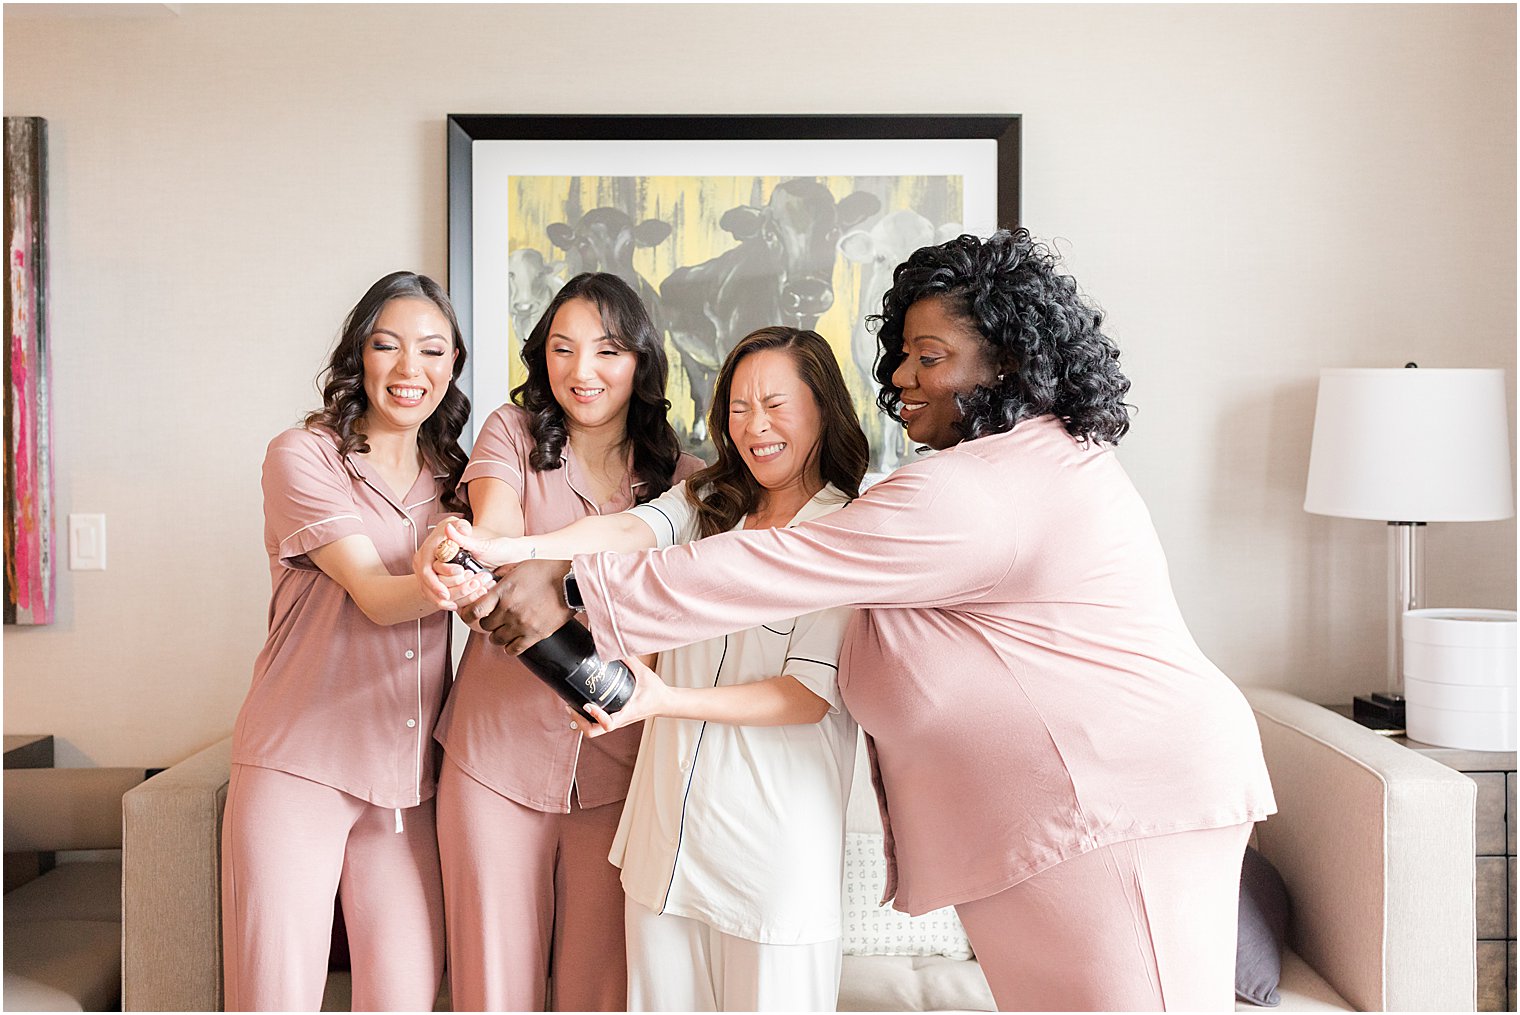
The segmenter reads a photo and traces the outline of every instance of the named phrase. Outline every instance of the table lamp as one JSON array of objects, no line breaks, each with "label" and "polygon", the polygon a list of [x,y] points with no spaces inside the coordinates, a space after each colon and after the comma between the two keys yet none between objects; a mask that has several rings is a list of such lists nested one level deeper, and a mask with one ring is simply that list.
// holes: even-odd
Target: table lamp
[{"label": "table lamp", "polygon": [[1411,362],[1402,369],[1328,368],[1321,370],[1304,509],[1316,514],[1387,522],[1390,547],[1386,690],[1354,701],[1353,715],[1367,726],[1403,729],[1402,644],[1400,634],[1403,613],[1423,606],[1423,527],[1429,522],[1498,520],[1514,515],[1504,371],[1497,369],[1419,369]]}]

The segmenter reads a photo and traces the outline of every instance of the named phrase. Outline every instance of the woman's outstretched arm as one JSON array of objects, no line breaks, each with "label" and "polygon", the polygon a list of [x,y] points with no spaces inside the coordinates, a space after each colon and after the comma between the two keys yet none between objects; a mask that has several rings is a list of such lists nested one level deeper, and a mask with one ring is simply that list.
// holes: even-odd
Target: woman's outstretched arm
[{"label": "woman's outstretched arm", "polygon": [[449,536],[482,563],[493,568],[532,559],[570,560],[578,554],[604,552],[632,552],[654,548],[657,544],[655,535],[647,523],[634,514],[621,512],[615,514],[586,516],[556,531],[529,536],[492,538],[483,535],[479,527],[472,531],[456,522],[449,525],[457,533]]},{"label": "woman's outstretched arm", "polygon": [[[964,603],[992,589],[1014,563],[1018,525],[994,466],[978,457],[947,452],[900,470],[836,512],[795,527],[731,532],[660,550],[576,557],[574,570],[600,656],[619,659],[656,652],[780,619],[841,606],[934,607]],[[552,633],[519,612],[492,608],[479,622],[497,643],[517,652]],[[530,573],[534,588],[517,588],[522,597],[557,596],[560,592]]]}]

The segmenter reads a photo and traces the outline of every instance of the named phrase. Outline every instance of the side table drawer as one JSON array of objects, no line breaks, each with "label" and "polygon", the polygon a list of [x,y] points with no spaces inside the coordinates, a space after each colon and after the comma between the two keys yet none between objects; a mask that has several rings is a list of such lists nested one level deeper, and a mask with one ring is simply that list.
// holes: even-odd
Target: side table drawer
[{"label": "side table drawer", "polygon": [[1516,811],[1516,772],[1510,772],[1506,774],[1507,790],[1506,820],[1507,828],[1507,853],[1512,856],[1516,856],[1516,825],[1520,818]]},{"label": "side table drawer", "polygon": [[1508,1005],[1502,1010],[1511,1011],[1517,1011],[1516,1002],[1517,998],[1516,979],[1516,941],[1511,939],[1508,943],[1508,968],[1507,983]]},{"label": "side table drawer", "polygon": [[1515,805],[1516,777],[1514,772],[1478,771],[1465,773],[1476,782],[1478,792],[1475,834],[1477,887],[1477,1011],[1515,1011],[1515,939],[1516,862],[1515,851],[1516,824],[1520,821]]},{"label": "side table drawer", "polygon": [[1508,858],[1500,856],[1481,856],[1476,858],[1476,907],[1477,938],[1482,939],[1497,939],[1502,941],[1508,937],[1510,918],[1507,908],[1509,893],[1507,882]]},{"label": "side table drawer", "polygon": [[1512,944],[1507,941],[1477,941],[1477,999],[1476,1010],[1480,1012],[1500,1012],[1512,1009],[1507,1002],[1510,988],[1508,982],[1513,973],[1509,971],[1508,960]]},{"label": "side table drawer", "polygon": [[1501,772],[1474,772],[1469,774],[1477,786],[1476,827],[1476,855],[1481,856],[1501,856],[1513,851],[1509,844],[1512,834],[1507,830],[1506,783],[1512,781],[1513,775]]}]

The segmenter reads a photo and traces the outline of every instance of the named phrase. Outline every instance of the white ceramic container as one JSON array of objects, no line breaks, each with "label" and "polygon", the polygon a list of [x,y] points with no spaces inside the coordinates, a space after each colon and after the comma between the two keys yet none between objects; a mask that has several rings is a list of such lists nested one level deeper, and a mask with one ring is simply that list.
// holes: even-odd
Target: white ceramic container
[{"label": "white ceramic container", "polygon": [[1516,750],[1516,612],[1510,611],[1445,609],[1407,611],[1403,619],[1404,672],[1406,704],[1406,728],[1411,739],[1434,745],[1475,750],[1508,751]]}]

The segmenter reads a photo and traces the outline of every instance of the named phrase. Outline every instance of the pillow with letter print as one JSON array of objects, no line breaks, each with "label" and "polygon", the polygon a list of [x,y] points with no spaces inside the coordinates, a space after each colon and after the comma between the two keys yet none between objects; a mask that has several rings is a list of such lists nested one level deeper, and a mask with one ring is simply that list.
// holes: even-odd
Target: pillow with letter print
[{"label": "pillow with letter print", "polygon": [[912,956],[941,955],[957,959],[970,959],[973,953],[965,932],[953,908],[948,907],[914,918],[879,904],[885,885],[885,864],[881,833],[846,832],[843,919],[843,952],[848,955],[889,955]]}]

